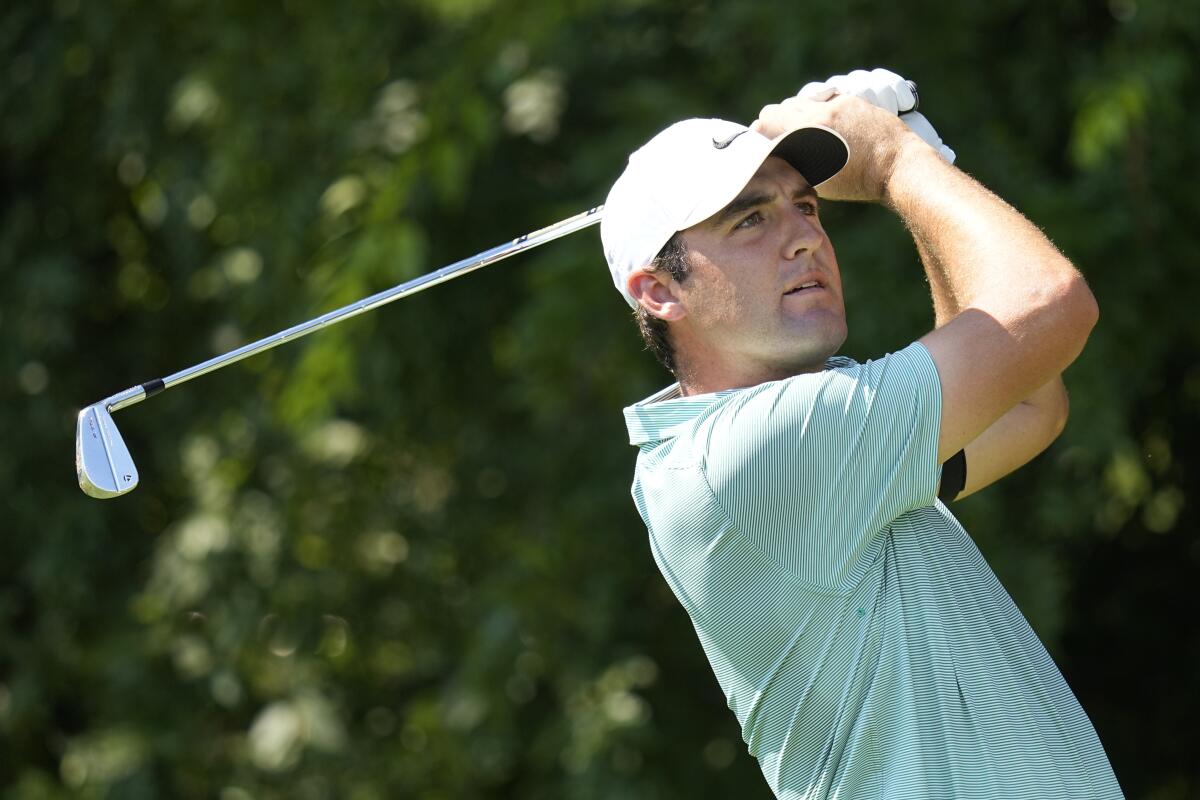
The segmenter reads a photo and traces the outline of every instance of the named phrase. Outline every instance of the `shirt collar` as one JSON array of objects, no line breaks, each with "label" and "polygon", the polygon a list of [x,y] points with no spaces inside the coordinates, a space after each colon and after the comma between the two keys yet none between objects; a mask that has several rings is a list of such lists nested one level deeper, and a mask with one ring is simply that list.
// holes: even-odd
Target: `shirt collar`
[{"label": "shirt collar", "polygon": [[681,396],[679,383],[675,383],[624,409],[624,414],[631,444],[637,446],[667,439],[677,435],[680,429],[691,423],[714,403],[738,390],[731,389],[718,392],[685,397]]}]

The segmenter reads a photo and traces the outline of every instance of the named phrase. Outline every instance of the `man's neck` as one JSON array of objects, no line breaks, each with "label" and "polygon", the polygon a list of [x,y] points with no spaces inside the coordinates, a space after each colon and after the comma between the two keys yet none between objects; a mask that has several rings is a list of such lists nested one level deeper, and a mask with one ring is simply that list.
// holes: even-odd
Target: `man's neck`
[{"label": "man's neck", "polygon": [[763,365],[732,365],[708,363],[697,368],[690,363],[684,362],[677,364],[676,373],[682,396],[691,396],[733,389],[744,388],[775,380],[781,380],[798,374],[819,372],[825,369],[825,360],[823,357],[818,363],[793,367],[780,367],[774,368]]}]

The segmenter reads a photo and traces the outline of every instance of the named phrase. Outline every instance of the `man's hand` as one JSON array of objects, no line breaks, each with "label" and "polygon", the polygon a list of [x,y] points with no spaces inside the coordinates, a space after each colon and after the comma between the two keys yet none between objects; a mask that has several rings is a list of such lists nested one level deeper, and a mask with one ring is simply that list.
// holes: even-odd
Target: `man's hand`
[{"label": "man's hand", "polygon": [[796,96],[816,101],[826,101],[835,96],[855,96],[898,116],[949,163],[954,164],[956,154],[942,140],[926,117],[916,110],[918,99],[915,92],[915,85],[893,72],[880,68],[869,70],[856,70],[844,75],[834,75],[824,81],[807,83]]},{"label": "man's hand", "polygon": [[835,177],[817,187],[820,196],[828,199],[880,202],[886,194],[887,184],[897,161],[913,148],[928,150],[928,146],[893,114],[856,97],[835,96],[825,102],[815,102],[798,96],[764,107],[751,128],[771,138],[802,125],[821,125],[833,129],[845,139],[849,150],[849,162]]}]

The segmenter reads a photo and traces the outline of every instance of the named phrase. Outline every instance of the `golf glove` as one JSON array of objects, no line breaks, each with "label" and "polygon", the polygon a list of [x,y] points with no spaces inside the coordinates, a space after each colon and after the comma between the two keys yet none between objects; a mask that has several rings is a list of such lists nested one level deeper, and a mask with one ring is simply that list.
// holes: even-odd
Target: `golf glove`
[{"label": "golf glove", "polygon": [[816,101],[825,101],[839,94],[859,97],[900,117],[910,128],[929,144],[949,163],[955,163],[955,152],[945,144],[924,115],[916,111],[918,100],[914,85],[900,76],[888,70],[878,68],[870,71],[855,70],[846,75],[835,75],[822,82],[809,82],[798,93],[799,97]]}]

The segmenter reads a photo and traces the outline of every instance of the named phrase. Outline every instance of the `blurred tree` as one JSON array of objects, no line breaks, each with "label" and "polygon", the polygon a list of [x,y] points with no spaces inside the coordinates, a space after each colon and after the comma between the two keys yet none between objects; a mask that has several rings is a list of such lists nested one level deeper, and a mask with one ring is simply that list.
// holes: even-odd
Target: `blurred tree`
[{"label": "blurred tree", "polygon": [[[0,353],[6,533],[0,545],[0,788],[11,797],[505,797],[544,798],[767,797],[684,616],[654,569],[627,491],[632,464],[619,410],[666,380],[640,346],[609,281],[592,231],[210,376],[119,419],[144,478],[135,494],[103,505],[79,494],[66,465],[77,407],[600,203],[630,150],[673,119],[700,114],[745,119],[813,77],[881,63],[920,80],[924,107],[967,169],[1028,213],[1084,268],[1102,304],[1102,324],[1069,379],[1075,414],[1064,439],[1028,469],[956,508],[1059,662],[1094,720],[1130,797],[1200,797],[1186,726],[1197,709],[1197,631],[1190,596],[1197,572],[1195,435],[1199,392],[1195,180],[1198,18],[1170,2],[941,4],[636,2],[502,3],[486,0],[92,3],[12,3],[0,12],[0,167],[6,189],[0,208]],[[847,280],[854,356],[902,347],[931,321],[915,255],[902,227],[879,208],[843,207],[827,212]]]}]

